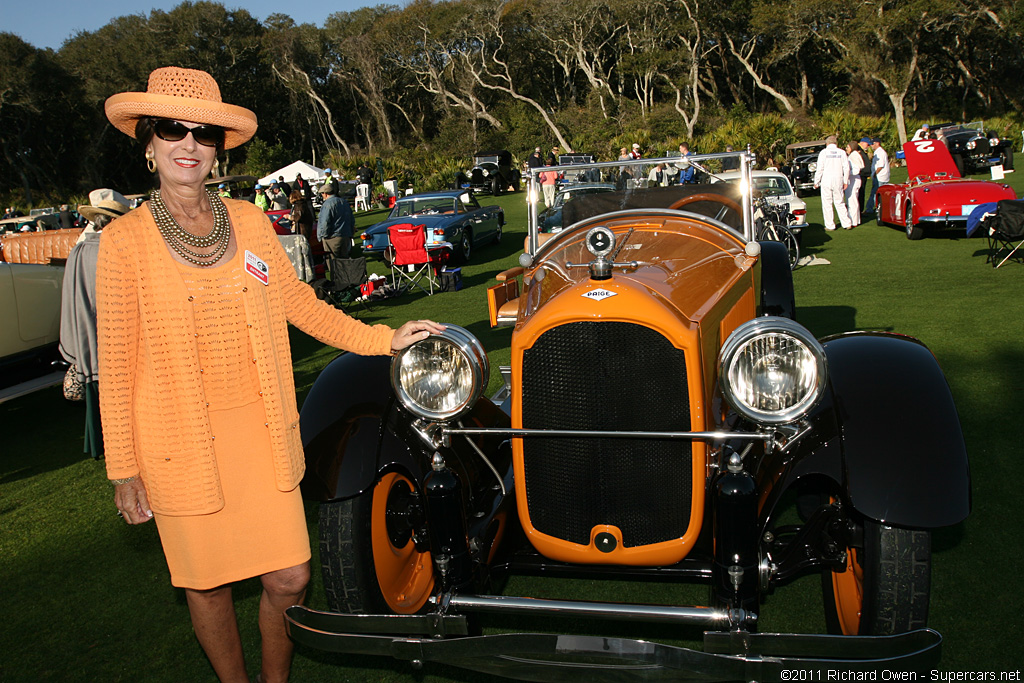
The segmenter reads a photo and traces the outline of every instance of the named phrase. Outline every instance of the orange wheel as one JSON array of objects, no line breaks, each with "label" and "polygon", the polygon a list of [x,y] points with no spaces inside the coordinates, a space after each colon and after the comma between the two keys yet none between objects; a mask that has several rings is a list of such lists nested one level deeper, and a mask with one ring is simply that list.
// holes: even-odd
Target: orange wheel
[{"label": "orange wheel", "polygon": [[333,611],[352,613],[384,613],[413,614],[423,609],[434,588],[433,564],[429,551],[417,549],[415,539],[422,516],[412,480],[402,474],[393,472],[383,476],[373,488],[354,498],[321,504],[319,529],[321,565],[328,604]]},{"label": "orange wheel", "polygon": [[429,551],[418,551],[412,537],[412,530],[408,518],[413,488],[409,478],[394,472],[384,476],[374,489],[371,514],[372,526],[372,553],[377,582],[383,598],[392,611],[401,614],[411,614],[416,612],[425,604],[431,593],[434,584],[432,563]]},{"label": "orange wheel", "polygon": [[830,632],[848,635],[892,635],[926,627],[930,593],[930,532],[889,526],[866,520],[859,535],[863,540],[846,548],[846,565],[841,572],[826,567],[821,575],[826,619]]},{"label": "orange wheel", "polygon": [[845,635],[857,635],[859,631],[863,601],[863,569],[857,560],[857,550],[851,547],[847,553],[847,563],[845,572],[831,572],[831,577],[836,614],[840,630]]}]

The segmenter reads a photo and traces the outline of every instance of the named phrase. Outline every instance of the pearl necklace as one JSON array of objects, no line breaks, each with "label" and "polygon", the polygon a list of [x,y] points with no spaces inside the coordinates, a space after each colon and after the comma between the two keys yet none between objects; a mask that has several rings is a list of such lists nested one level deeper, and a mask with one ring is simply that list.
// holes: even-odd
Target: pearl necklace
[{"label": "pearl necklace", "polygon": [[[196,235],[183,228],[170,213],[163,201],[159,189],[151,194],[150,209],[162,237],[179,256],[190,263],[202,267],[209,267],[217,264],[226,252],[230,238],[230,226],[225,205],[217,194],[207,189],[209,199],[214,218],[214,227],[208,235]],[[215,246],[212,253],[206,254],[192,251],[196,248],[204,249]]]}]

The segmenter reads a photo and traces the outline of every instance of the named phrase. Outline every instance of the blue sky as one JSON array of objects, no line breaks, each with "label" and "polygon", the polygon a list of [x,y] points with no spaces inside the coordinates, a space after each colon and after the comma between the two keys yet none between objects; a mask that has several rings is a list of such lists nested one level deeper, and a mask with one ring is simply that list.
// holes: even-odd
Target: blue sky
[{"label": "blue sky", "polygon": [[[141,2],[128,0],[49,0],[41,4],[24,0],[15,0],[5,5],[0,23],[0,31],[17,34],[25,41],[39,48],[59,49],[63,42],[80,30],[96,31],[115,17],[132,14],[148,14],[151,9],[171,10],[182,0],[150,0]],[[360,7],[384,4],[405,5],[401,0],[304,0],[300,2],[286,2],[267,0],[246,0],[242,2],[221,0],[228,9],[244,8],[261,21],[271,14],[281,12],[290,16],[298,23],[313,23],[321,27],[329,14],[339,11],[351,11]]]}]

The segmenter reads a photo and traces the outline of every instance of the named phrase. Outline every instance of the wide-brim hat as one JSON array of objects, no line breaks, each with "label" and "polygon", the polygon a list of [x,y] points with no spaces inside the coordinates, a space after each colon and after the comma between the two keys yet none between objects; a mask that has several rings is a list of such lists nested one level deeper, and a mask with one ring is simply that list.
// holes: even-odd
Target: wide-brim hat
[{"label": "wide-brim hat", "polygon": [[210,74],[203,71],[171,66],[156,69],[150,74],[146,92],[128,92],[116,94],[106,100],[105,111],[110,122],[121,131],[133,138],[137,121],[143,117],[157,117],[220,126],[225,129],[225,149],[230,149],[245,143],[255,134],[257,127],[257,117],[250,109],[222,102],[219,86]]},{"label": "wide-brim hat", "polygon": [[94,190],[89,195],[90,205],[78,205],[78,213],[82,216],[91,221],[98,215],[107,215],[115,218],[127,214],[131,209],[128,200],[120,193],[111,189],[103,188]]}]

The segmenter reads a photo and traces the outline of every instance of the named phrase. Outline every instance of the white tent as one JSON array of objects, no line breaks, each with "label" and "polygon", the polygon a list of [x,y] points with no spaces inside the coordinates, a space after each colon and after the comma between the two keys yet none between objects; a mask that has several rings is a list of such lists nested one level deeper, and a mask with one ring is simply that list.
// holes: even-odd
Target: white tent
[{"label": "white tent", "polygon": [[325,177],[324,170],[302,161],[296,161],[267,175],[259,180],[260,184],[265,186],[277,181],[279,176],[283,176],[284,180],[289,183],[293,183],[296,179],[296,175],[301,174],[304,179],[313,183]]}]

